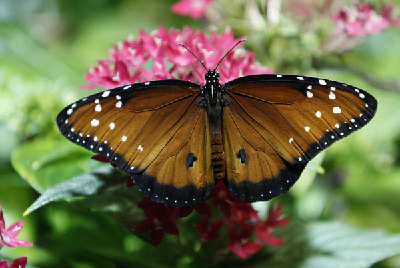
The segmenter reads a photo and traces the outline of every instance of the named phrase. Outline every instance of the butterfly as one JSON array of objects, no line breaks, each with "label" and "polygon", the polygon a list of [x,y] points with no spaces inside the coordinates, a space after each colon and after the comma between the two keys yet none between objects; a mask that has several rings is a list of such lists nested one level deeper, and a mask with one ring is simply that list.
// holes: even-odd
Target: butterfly
[{"label": "butterfly", "polygon": [[367,124],[373,117],[377,108],[377,100],[368,93],[354,86],[325,79],[295,75],[270,74],[266,75],[252,75],[241,77],[224,84],[219,84],[218,64],[240,41],[220,60],[215,69],[210,70],[188,49],[203,65],[206,70],[204,86],[181,80],[170,79],[131,84],[104,91],[81,99],[66,107],[58,114],[56,121],[60,132],[69,140],[104,157],[130,176],[139,189],[153,201],[176,207],[191,207],[201,202],[209,196],[217,180],[223,180],[228,189],[241,200],[248,202],[267,200],[287,192],[298,179],[308,162],[324,149]]}]

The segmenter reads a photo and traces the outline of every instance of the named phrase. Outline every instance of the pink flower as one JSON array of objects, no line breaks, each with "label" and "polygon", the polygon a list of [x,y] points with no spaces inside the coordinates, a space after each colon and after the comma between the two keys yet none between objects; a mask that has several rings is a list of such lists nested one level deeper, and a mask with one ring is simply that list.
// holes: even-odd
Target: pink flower
[{"label": "pink flower", "polygon": [[282,209],[282,205],[279,205],[275,207],[270,207],[267,220],[264,222],[260,222],[256,225],[255,229],[256,237],[256,242],[263,245],[266,244],[273,246],[282,244],[285,242],[284,239],[273,237],[272,234],[275,227],[280,226],[286,225],[290,220],[286,218],[281,218]]},{"label": "pink flower", "polygon": [[186,15],[191,17],[195,19],[197,19],[201,18],[204,14],[207,7],[211,2],[213,0],[182,0],[180,1],[175,3],[171,8],[174,13],[181,15]]},{"label": "pink flower", "polygon": [[256,243],[252,242],[250,242],[250,236],[252,232],[252,228],[247,228],[243,229],[239,232],[234,229],[235,228],[230,228],[230,240],[228,243],[228,248],[239,257],[243,259],[247,259],[249,254],[250,255],[254,254],[261,250],[262,246]]},{"label": "pink flower", "polygon": [[[184,48],[177,44],[181,43],[186,46],[202,60],[208,69],[214,69],[221,58],[239,39],[235,39],[232,31],[228,29],[220,35],[213,30],[208,34],[187,27],[180,31],[175,29],[167,30],[162,26],[158,31],[150,34],[140,30],[138,38],[124,41],[113,48],[109,53],[110,59],[99,60],[96,66],[89,68],[89,72],[85,77],[88,83],[83,87],[88,89],[99,88],[111,88],[123,85],[150,80],[168,79],[172,78],[186,80],[203,84],[205,81],[204,76],[206,72],[201,64]],[[254,54],[238,47],[223,60],[218,69],[221,83],[227,82],[240,76],[265,73],[272,73],[270,69],[260,66],[255,60]],[[150,62],[152,67],[148,68]]]},{"label": "pink flower", "polygon": [[1,249],[4,245],[10,247],[16,247],[20,246],[23,247],[32,246],[32,243],[16,238],[16,237],[20,232],[22,229],[23,225],[23,221],[20,221],[11,225],[7,230],[5,227],[5,220],[4,222],[3,212],[0,204],[0,247]]},{"label": "pink flower", "polygon": [[394,11],[394,4],[385,4],[387,5],[383,5],[381,9],[381,16],[387,20],[388,20],[391,25],[393,26],[400,27],[400,18],[396,17],[395,18]]},{"label": "pink flower", "polygon": [[153,202],[149,199],[146,196],[140,203],[139,205],[143,210],[147,217],[148,218],[138,223],[135,228],[135,232],[151,232],[151,241],[154,246],[158,246],[162,239],[164,232],[174,235],[178,235],[179,232],[176,226],[175,221],[180,217],[185,217],[193,211],[191,209],[183,208],[184,209],[167,207],[165,205]]},{"label": "pink flower", "polygon": [[352,6],[342,8],[339,12],[333,15],[333,18],[336,23],[337,29],[339,32],[343,32],[350,36],[358,36],[362,37],[367,35],[377,33],[391,25],[388,19],[380,15],[373,10],[371,5],[358,3]]},{"label": "pink flower", "polygon": [[[240,200],[226,189],[225,185],[220,181],[218,181],[211,195],[212,203],[215,207],[220,207],[224,217],[224,222],[227,226],[229,230],[229,240],[227,245],[230,251],[232,252],[242,259],[246,259],[250,255],[254,254],[260,250],[265,245],[270,245],[272,246],[284,243],[284,239],[273,237],[272,235],[275,227],[287,224],[289,220],[281,217],[282,211],[282,206],[271,207],[266,221],[261,221],[257,213],[250,204]],[[207,231],[210,227],[203,216],[202,224],[205,225],[202,229]],[[207,241],[201,235],[206,235],[198,231],[203,241]],[[210,234],[205,231],[203,233]],[[251,238],[255,235],[255,239]]]},{"label": "pink flower", "polygon": [[17,259],[16,259],[11,262],[10,266],[8,266],[8,264],[7,260],[0,260],[0,268],[25,268],[25,267],[27,263],[27,257],[21,257]]},{"label": "pink flower", "polygon": [[222,220],[218,220],[213,223],[210,222],[210,218],[206,216],[203,216],[200,224],[195,225],[195,228],[199,235],[202,241],[205,242],[219,238],[218,230],[219,230],[222,224]]}]

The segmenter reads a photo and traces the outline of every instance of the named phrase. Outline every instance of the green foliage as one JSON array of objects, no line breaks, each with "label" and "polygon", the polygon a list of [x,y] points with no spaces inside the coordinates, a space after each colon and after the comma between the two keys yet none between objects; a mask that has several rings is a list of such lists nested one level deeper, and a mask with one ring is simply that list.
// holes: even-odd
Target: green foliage
[{"label": "green foliage", "polygon": [[400,250],[400,235],[392,236],[380,230],[364,230],[349,226],[340,222],[323,222],[310,225],[307,230],[307,236],[309,240],[311,248],[316,251],[320,251],[320,253],[314,254],[303,263],[301,267],[313,268],[316,267],[348,267],[359,268],[368,267],[376,262],[397,254]]},{"label": "green foliage", "polygon": [[51,139],[38,139],[31,142],[25,143],[14,150],[12,157],[12,163],[16,171],[35,189],[40,192],[52,186],[83,172],[93,170],[100,164],[90,159],[91,153],[68,142],[63,140],[62,141]]},{"label": "green foliage", "polygon": [[24,216],[51,202],[59,200],[67,199],[74,196],[87,196],[92,195],[97,192],[104,183],[96,177],[96,174],[104,174],[109,175],[110,171],[110,167],[98,170],[95,174],[89,173],[79,175],[68,180],[55,185],[55,186],[49,188],[25,211]]}]

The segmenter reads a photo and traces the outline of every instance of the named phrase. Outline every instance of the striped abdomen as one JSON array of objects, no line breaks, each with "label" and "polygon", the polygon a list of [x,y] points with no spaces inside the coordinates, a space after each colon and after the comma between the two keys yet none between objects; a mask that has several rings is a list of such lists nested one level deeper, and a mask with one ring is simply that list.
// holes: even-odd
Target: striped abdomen
[{"label": "striped abdomen", "polygon": [[225,159],[222,141],[222,137],[221,133],[213,133],[211,136],[211,154],[212,166],[214,174],[214,178],[217,179],[223,179],[225,176]]}]

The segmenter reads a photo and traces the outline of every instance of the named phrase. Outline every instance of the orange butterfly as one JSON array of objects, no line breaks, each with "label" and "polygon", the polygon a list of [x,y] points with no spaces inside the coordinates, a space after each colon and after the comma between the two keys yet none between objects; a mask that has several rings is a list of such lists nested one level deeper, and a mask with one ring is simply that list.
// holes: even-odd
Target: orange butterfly
[{"label": "orange butterfly", "polygon": [[213,70],[206,70],[206,84],[202,86],[186,81],[169,79],[132,84],[101,92],[82,99],[66,107],[57,117],[57,123],[61,133],[71,141],[101,155],[130,175],[140,190],[152,200],[170,206],[187,207],[202,202],[210,193],[217,180],[223,180],[230,191],[243,201],[251,202],[270,199],[286,192],[295,183],[308,162],[320,152],[336,141],[359,129],[370,121],[376,112],[377,102],[374,97],[362,90],[346,84],[319,78],[291,75],[253,75],[242,77],[221,85],[216,70],[218,66]]}]

